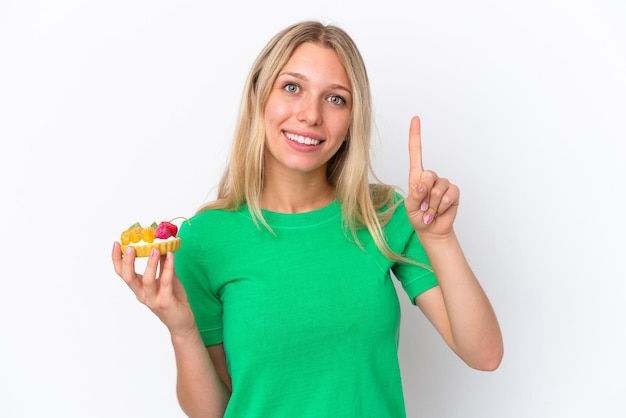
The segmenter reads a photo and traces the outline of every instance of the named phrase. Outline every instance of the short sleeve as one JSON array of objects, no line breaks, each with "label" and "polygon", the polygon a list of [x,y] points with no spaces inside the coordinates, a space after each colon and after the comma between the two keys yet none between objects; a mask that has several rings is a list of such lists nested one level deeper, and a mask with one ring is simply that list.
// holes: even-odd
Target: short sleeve
[{"label": "short sleeve", "polygon": [[210,259],[209,255],[204,248],[201,238],[202,222],[192,218],[189,224],[183,223],[178,234],[181,239],[181,247],[175,254],[175,267],[176,273],[186,292],[200,334],[206,346],[223,343],[222,330],[222,316],[223,310],[221,300],[212,287],[208,276]]},{"label": "short sleeve", "polygon": [[[394,275],[399,281],[410,300],[415,305],[415,297],[424,292],[438,285],[438,283],[425,250],[419,240],[413,228],[408,219],[403,201],[401,201],[395,209],[391,220],[385,229],[388,240],[393,250],[410,260],[414,261],[414,263],[404,262],[396,262],[391,268]],[[398,195],[398,199],[402,200]]]},{"label": "short sleeve", "polygon": [[392,266],[392,272],[399,281],[410,300],[415,305],[415,297],[439,284],[437,280],[424,249],[418,239],[414,232],[406,245],[403,255],[408,258],[417,262],[418,265],[406,262],[398,262]]}]

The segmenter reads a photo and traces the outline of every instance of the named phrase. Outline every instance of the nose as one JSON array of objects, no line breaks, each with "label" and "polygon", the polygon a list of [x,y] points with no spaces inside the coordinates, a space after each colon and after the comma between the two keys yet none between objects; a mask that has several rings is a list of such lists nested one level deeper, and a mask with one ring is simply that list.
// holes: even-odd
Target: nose
[{"label": "nose", "polygon": [[310,126],[318,125],[322,123],[322,112],[321,107],[322,105],[320,100],[312,95],[309,95],[302,98],[298,105],[297,113],[297,117],[299,121],[304,122]]}]

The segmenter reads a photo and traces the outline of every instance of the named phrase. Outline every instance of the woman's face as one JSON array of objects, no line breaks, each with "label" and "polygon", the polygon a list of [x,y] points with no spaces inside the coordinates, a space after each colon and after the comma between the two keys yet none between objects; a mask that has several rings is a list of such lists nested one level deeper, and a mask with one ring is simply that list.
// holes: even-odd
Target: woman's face
[{"label": "woman's face", "polygon": [[304,43],[297,48],[280,72],[273,86],[266,104],[264,118],[266,129],[266,138],[265,167],[267,173],[272,173],[278,170],[286,171],[289,176],[298,173],[325,173],[326,164],[346,140],[351,118],[352,102],[351,85],[346,72],[334,50],[311,43]]}]

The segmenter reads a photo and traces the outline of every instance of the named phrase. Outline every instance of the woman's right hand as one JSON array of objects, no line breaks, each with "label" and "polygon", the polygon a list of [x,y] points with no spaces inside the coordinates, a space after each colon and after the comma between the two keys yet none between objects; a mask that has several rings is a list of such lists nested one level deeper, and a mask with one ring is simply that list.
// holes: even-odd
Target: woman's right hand
[{"label": "woman's right hand", "polygon": [[153,249],[149,258],[143,275],[136,273],[135,266],[136,255],[133,246],[128,246],[126,253],[122,254],[120,244],[115,241],[112,252],[112,259],[115,271],[126,283],[134,293],[138,300],[152,310],[167,327],[172,335],[178,335],[183,336],[190,332],[196,332],[196,324],[184,288],[174,272],[174,254],[170,252],[162,256],[157,249]]}]

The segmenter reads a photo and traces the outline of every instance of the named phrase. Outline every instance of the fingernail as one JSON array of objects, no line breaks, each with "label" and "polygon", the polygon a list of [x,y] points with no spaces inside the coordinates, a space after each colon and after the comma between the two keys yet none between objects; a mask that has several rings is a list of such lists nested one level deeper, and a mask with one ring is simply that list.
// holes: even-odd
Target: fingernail
[{"label": "fingernail", "polygon": [[129,245],[128,245],[125,252],[127,256],[128,255],[131,254],[132,250],[132,247]]},{"label": "fingernail", "polygon": [[426,212],[428,209],[428,202],[425,201],[421,203],[420,208],[422,212]]},{"label": "fingernail", "polygon": [[424,217],[424,223],[427,225],[431,223],[433,218],[432,219],[432,215],[428,214]]},{"label": "fingernail", "polygon": [[423,186],[421,183],[419,184],[417,189],[419,193],[422,193],[424,189],[423,190]]},{"label": "fingernail", "polygon": [[151,251],[151,257],[153,257],[153,258],[157,255],[157,251],[156,248],[153,247]]}]

